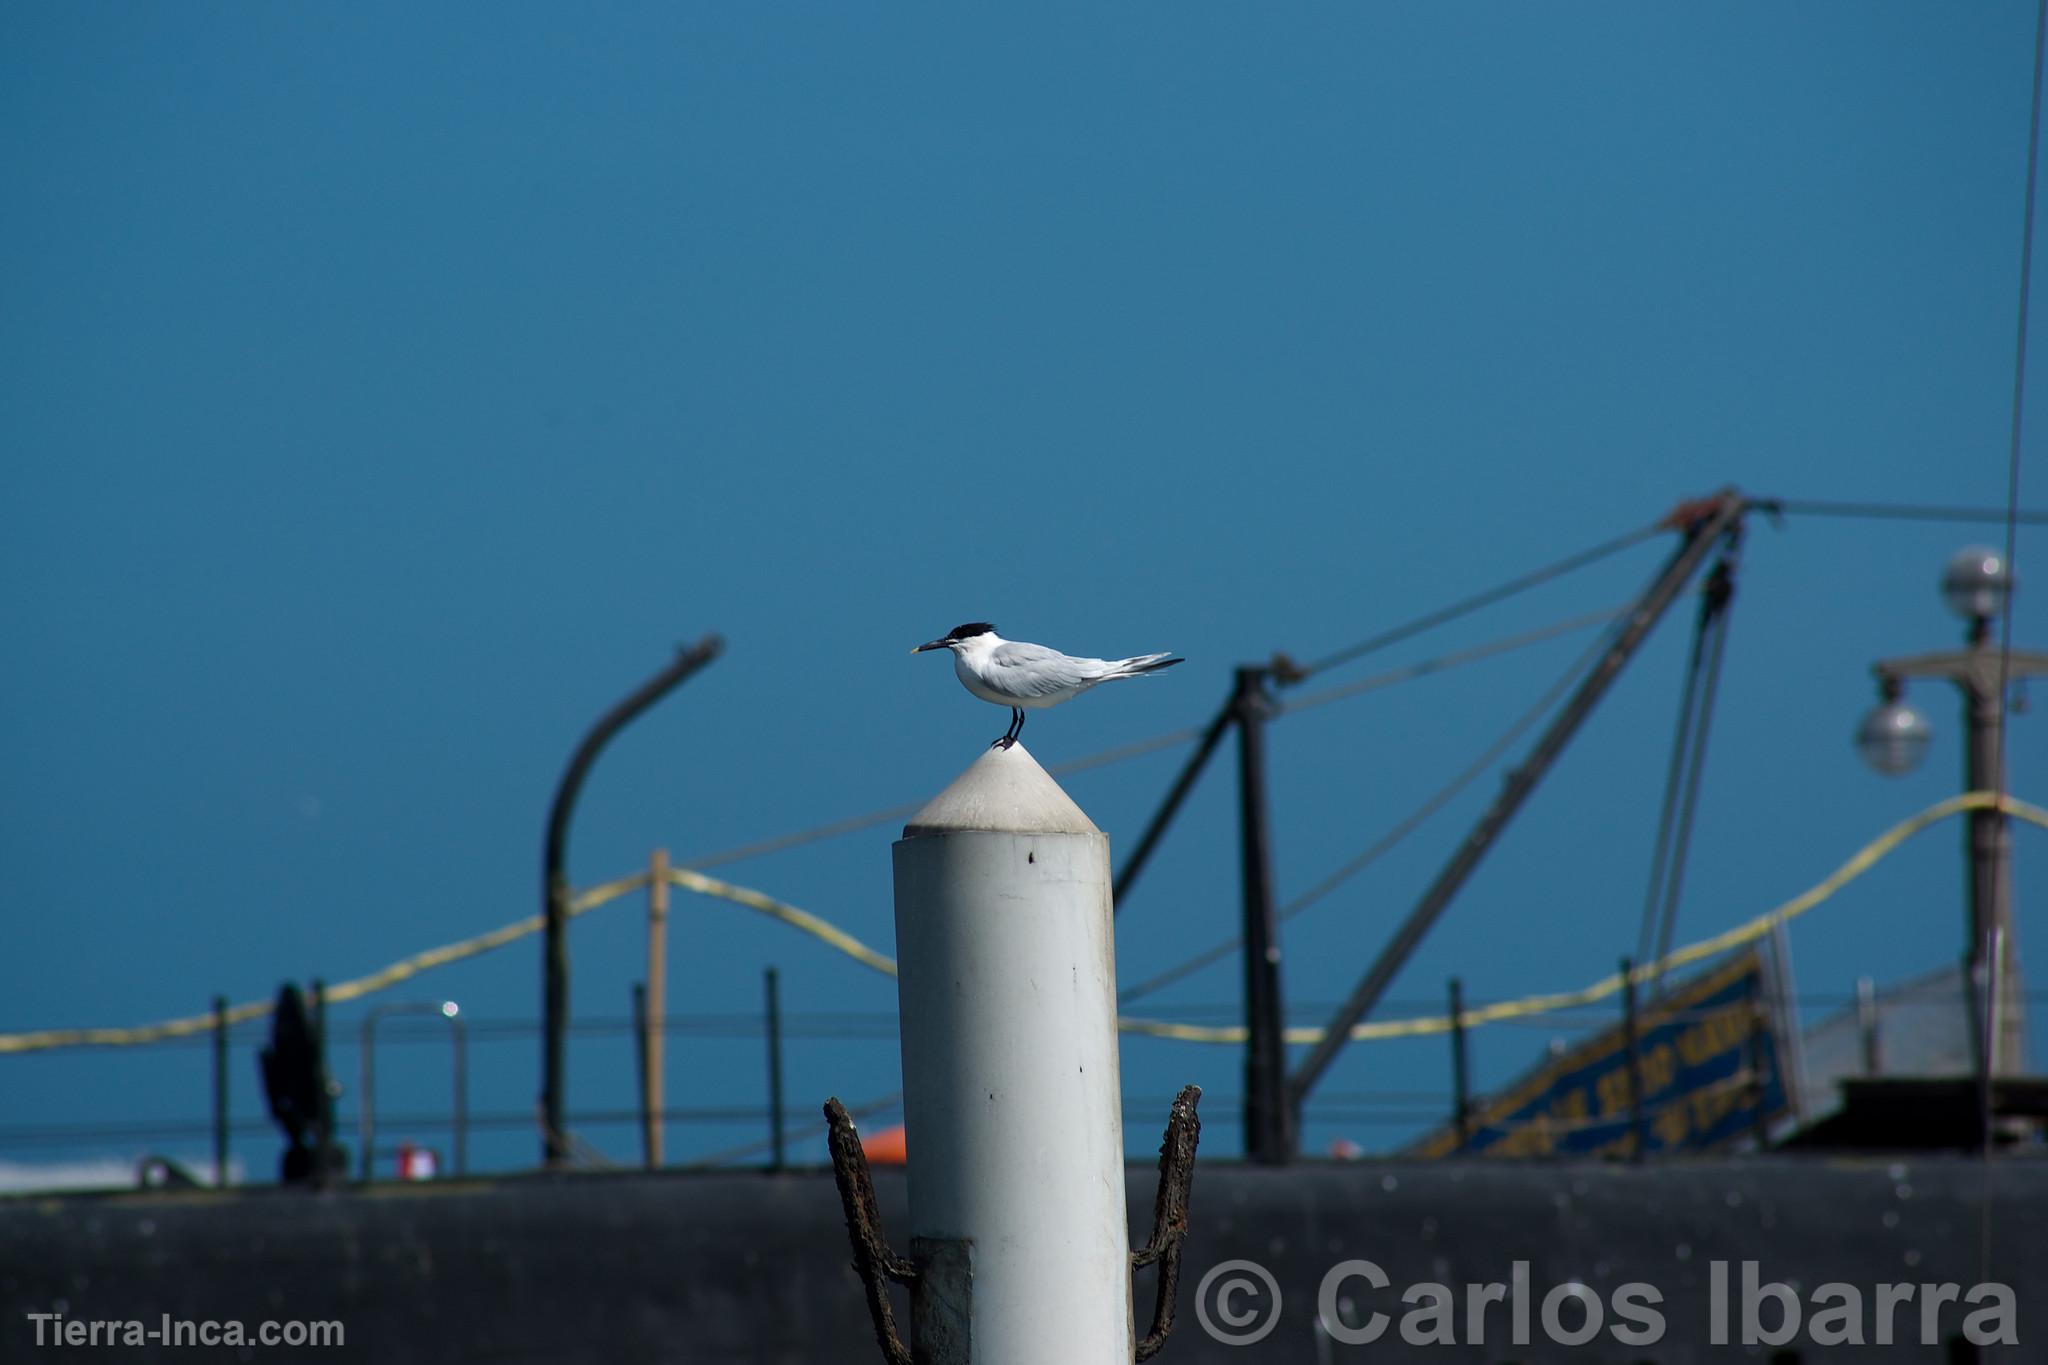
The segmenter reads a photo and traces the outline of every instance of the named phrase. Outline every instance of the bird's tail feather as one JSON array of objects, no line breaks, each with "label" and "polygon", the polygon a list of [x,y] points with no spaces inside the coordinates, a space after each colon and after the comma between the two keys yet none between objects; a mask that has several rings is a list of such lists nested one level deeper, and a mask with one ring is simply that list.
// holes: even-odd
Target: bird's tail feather
[{"label": "bird's tail feather", "polygon": [[1125,677],[1136,676],[1160,670],[1185,661],[1168,653],[1153,653],[1113,661],[1110,677]]}]

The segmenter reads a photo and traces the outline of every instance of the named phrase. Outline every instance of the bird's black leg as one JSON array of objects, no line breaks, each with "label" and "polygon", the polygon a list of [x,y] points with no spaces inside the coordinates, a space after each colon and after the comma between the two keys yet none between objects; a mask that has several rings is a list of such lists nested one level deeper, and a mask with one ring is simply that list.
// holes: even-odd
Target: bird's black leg
[{"label": "bird's black leg", "polygon": [[1024,720],[1024,714],[1021,709],[1012,707],[1013,718],[1010,725],[1003,736],[993,743],[991,747],[1007,750],[1016,743]]}]

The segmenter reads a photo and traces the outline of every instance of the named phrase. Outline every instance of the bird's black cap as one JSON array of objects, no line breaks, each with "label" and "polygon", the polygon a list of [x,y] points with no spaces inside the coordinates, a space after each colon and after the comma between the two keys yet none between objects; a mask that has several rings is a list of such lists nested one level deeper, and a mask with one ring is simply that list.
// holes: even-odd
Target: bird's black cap
[{"label": "bird's black cap", "polygon": [[945,636],[916,647],[912,653],[946,649],[952,644],[983,635],[992,634],[994,630],[993,624],[984,622],[972,622],[957,626]]}]

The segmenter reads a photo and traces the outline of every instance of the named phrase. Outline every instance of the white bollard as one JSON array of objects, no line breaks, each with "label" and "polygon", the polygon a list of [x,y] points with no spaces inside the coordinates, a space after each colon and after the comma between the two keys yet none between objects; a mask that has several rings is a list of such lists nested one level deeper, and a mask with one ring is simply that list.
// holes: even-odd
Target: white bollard
[{"label": "white bollard", "polygon": [[988,751],[911,820],[893,852],[912,1257],[923,1270],[911,1313],[917,1359],[942,1365],[1130,1365],[1132,1341],[1108,840],[1022,747]]}]

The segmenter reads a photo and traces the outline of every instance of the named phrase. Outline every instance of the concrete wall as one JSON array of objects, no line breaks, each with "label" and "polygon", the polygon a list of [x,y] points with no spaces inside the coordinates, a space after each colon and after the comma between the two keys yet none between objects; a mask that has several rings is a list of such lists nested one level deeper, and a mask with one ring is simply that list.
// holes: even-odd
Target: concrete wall
[{"label": "concrete wall", "polygon": [[[2020,1348],[1982,1357],[2012,1364],[2048,1359],[2048,1161],[1780,1158],[1643,1167],[1490,1163],[1309,1163],[1285,1171],[1214,1164],[1198,1169],[1177,1330],[1161,1359],[1168,1362],[1441,1362],[1446,1365],[1576,1361],[1673,1365],[1724,1360],[1940,1362],[1976,1358],[1918,1344],[1920,1296],[1895,1315],[1902,1345],[1816,1349],[1805,1335],[1778,1349],[1709,1348],[1711,1263],[1729,1261],[1731,1331],[1740,1343],[1741,1260],[1759,1260],[1761,1280],[1792,1282],[1808,1297],[1827,1280],[1859,1286],[1870,1323],[1878,1283],[2004,1280],[2017,1294]],[[684,1362],[817,1365],[878,1361],[828,1172],[549,1176],[313,1194],[281,1190],[24,1198],[0,1202],[0,1360],[238,1359],[236,1352],[36,1350],[29,1312],[61,1311],[73,1319],[341,1320],[348,1336],[343,1350],[250,1352],[239,1359],[441,1365],[463,1362]],[[1663,1340],[1629,1347],[1604,1330],[1578,1350],[1549,1343],[1539,1320],[1543,1295],[1574,1280],[1610,1306],[1617,1287],[1638,1280],[1662,1291]],[[1213,1266],[1237,1258],[1259,1261],[1281,1289],[1279,1324],[1254,1346],[1216,1343],[1196,1317],[1196,1289]],[[1391,1288],[1346,1280],[1340,1316],[1357,1325],[1379,1310],[1392,1319],[1377,1345],[1345,1346],[1316,1331],[1318,1285],[1332,1266],[1358,1257],[1382,1267]],[[1427,1279],[1455,1288],[1457,1345],[1406,1346],[1400,1339],[1401,1287]],[[1529,1261],[1531,1346],[1513,1345],[1508,1306],[1486,1309],[1487,1344],[1469,1344],[1466,1283],[1512,1282],[1515,1260]],[[884,1220],[902,1248],[905,1211],[900,1172],[876,1172]],[[1154,1170],[1133,1165],[1129,1177],[1134,1242],[1148,1233]],[[1233,1291],[1226,1310],[1261,1312],[1266,1298]],[[1965,1307],[1939,1315],[1942,1337],[1959,1335]],[[1150,1322],[1151,1272],[1138,1291],[1139,1328]],[[1565,1305],[1564,1326],[1581,1322],[1577,1303]]]}]

